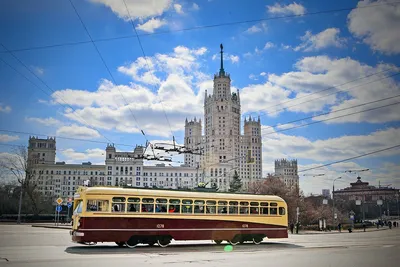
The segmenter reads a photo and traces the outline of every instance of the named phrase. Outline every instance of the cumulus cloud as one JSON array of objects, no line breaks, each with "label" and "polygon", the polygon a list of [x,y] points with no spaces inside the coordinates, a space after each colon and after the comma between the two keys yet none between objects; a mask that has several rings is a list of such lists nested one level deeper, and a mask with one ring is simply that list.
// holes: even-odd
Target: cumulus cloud
[{"label": "cumulus cloud", "polygon": [[200,8],[198,4],[194,3],[193,2],[192,9],[195,10],[199,10]]},{"label": "cumulus cloud", "polygon": [[267,42],[264,47],[265,50],[275,47],[275,46],[276,45],[271,42]]},{"label": "cumulus cloud", "polygon": [[125,0],[127,6],[129,11],[128,15],[128,12],[123,1],[105,0],[90,0],[91,2],[104,5],[111,9],[112,11],[122,19],[129,20],[129,14],[135,19],[145,19],[147,18],[161,15],[171,7],[172,0],[159,0],[155,1],[143,0]]},{"label": "cumulus cloud", "polygon": [[58,120],[51,117],[47,118],[40,118],[32,117],[29,117],[25,118],[26,121],[31,122],[42,124],[46,126],[56,126],[61,124],[62,123]]},{"label": "cumulus cloud", "polygon": [[[202,115],[202,104],[205,89],[211,91],[213,87],[209,77],[200,71],[199,58],[208,52],[204,47],[192,49],[178,45],[171,54],[158,54],[148,58],[148,66],[143,58],[139,58],[135,61],[119,68],[119,71],[132,77],[135,82],[128,85],[116,85],[106,79],[102,81],[97,91],[92,91],[68,89],[58,91],[52,95],[53,101],[62,99],[77,109],[74,110],[66,110],[64,114],[69,119],[85,124],[80,118],[84,118],[90,124],[100,129],[111,130],[128,133],[136,133],[143,129],[148,134],[166,137],[170,136],[170,131],[181,131],[186,117],[193,117]],[[166,76],[163,80],[157,78],[158,89],[154,92],[145,86],[155,80],[148,79],[142,74],[150,71],[161,75],[155,77]],[[166,123],[165,113],[166,113],[170,124]],[[194,93],[194,88],[198,89],[197,94]],[[141,85],[136,82],[142,82],[146,85]]]},{"label": "cumulus cloud", "polygon": [[176,4],[173,5],[176,12],[176,13],[180,14],[184,14],[183,10],[182,9],[182,5],[176,3]]},{"label": "cumulus cloud", "polygon": [[19,136],[15,136],[4,134],[0,134],[0,142],[4,142],[3,143],[15,141],[20,139]]},{"label": "cumulus cloud", "polygon": [[[400,5],[387,5],[375,6],[372,8],[367,8],[355,9],[350,12],[348,16],[348,27],[350,32],[355,36],[359,38],[372,49],[387,54],[396,54],[400,53],[400,34],[397,32],[400,27]],[[386,0],[370,1],[372,0],[365,0],[363,1],[359,1],[357,7],[365,7],[371,5],[379,5],[380,3],[391,2]]]},{"label": "cumulus cloud", "polygon": [[305,7],[300,4],[297,4],[295,1],[294,3],[287,5],[282,5],[278,3],[275,3],[277,4],[271,6],[267,6],[267,8],[268,12],[274,14],[293,15],[303,15],[306,11]]},{"label": "cumulus cloud", "polygon": [[307,52],[312,51],[317,51],[327,47],[343,47],[345,43],[345,39],[340,37],[339,38],[340,30],[336,28],[329,28],[314,35],[309,31],[306,32],[305,35],[300,38],[303,42],[298,46],[293,49],[296,51],[303,51]]},{"label": "cumulus cloud", "polygon": [[233,63],[238,63],[240,59],[239,56],[235,55],[229,55],[229,60]]},{"label": "cumulus cloud", "polygon": [[65,149],[61,151],[61,153],[67,163],[81,163],[82,161],[86,161],[88,160],[92,162],[92,161],[96,161],[103,162],[100,164],[104,164],[105,156],[105,150],[103,149],[98,148],[92,149],[87,149],[83,152],[79,152],[74,150],[75,149],[68,148],[70,149]]},{"label": "cumulus cloud", "polygon": [[75,124],[74,124],[70,126],[63,126],[57,129],[57,135],[70,137],[71,138],[80,138],[87,139],[96,138],[100,137],[100,135],[97,131],[87,127],[83,126],[79,126]]},{"label": "cumulus cloud", "polygon": [[245,33],[250,34],[258,33],[259,32],[263,32],[267,31],[268,28],[266,23],[264,21],[263,23],[257,24],[254,25],[248,28],[245,32]]},{"label": "cumulus cloud", "polygon": [[[238,63],[240,61],[240,57],[237,55],[230,54],[228,53],[224,53],[224,57],[225,61],[227,59],[232,62],[231,63],[235,64],[233,63]],[[217,59],[219,60],[220,59],[220,55],[219,54],[215,54],[212,56],[212,60],[217,60]]]},{"label": "cumulus cloud", "polygon": [[140,30],[145,32],[152,33],[157,29],[161,27],[166,24],[166,21],[161,19],[155,18],[153,18],[142,24],[139,24],[136,28]]},{"label": "cumulus cloud", "polygon": [[7,105],[7,106],[1,103],[0,104],[0,112],[6,113],[10,113],[12,109],[11,108],[11,107]]}]

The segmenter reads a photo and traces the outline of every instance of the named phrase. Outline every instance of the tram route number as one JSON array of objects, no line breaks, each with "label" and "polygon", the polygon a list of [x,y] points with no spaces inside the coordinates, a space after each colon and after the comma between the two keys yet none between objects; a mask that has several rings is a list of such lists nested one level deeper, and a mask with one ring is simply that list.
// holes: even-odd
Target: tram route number
[{"label": "tram route number", "polygon": [[248,224],[242,224],[242,228],[248,228]]},{"label": "tram route number", "polygon": [[159,229],[163,229],[164,228],[164,224],[157,224],[157,228]]}]

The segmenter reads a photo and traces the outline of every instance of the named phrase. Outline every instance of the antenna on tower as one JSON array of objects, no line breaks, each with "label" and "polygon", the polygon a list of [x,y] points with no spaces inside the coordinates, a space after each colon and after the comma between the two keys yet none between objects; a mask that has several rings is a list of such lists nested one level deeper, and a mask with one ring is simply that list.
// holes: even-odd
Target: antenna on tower
[{"label": "antenna on tower", "polygon": [[223,45],[221,42],[220,46],[221,52],[220,50],[221,56],[221,62],[220,73],[219,71],[220,76],[226,75],[225,74],[225,72],[223,66]]}]

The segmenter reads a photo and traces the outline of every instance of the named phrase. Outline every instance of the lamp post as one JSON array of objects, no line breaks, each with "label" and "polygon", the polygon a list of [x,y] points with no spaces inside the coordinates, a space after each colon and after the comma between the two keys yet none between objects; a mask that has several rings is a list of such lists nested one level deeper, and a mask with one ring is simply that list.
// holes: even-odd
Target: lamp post
[{"label": "lamp post", "polygon": [[335,181],[342,178],[343,177],[338,177],[334,179],[333,182],[333,186],[332,197],[333,209],[332,213],[333,211],[333,215],[332,219],[333,218],[332,222],[334,225],[335,221],[335,204],[334,193],[335,189],[334,185]]},{"label": "lamp post", "polygon": [[399,220],[400,220],[399,205],[399,193],[397,193],[396,196],[397,210],[398,221]]}]

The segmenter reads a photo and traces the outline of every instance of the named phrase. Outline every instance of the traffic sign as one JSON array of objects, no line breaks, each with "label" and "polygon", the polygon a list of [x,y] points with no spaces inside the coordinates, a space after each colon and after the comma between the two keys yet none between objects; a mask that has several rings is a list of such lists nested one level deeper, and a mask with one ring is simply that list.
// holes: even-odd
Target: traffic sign
[{"label": "traffic sign", "polygon": [[63,199],[62,198],[58,198],[56,201],[58,205],[61,205],[63,201]]},{"label": "traffic sign", "polygon": [[56,210],[58,213],[62,211],[62,208],[59,204],[57,207],[56,205]]},{"label": "traffic sign", "polygon": [[72,203],[69,202],[67,205],[68,208],[71,208],[72,204]]}]

